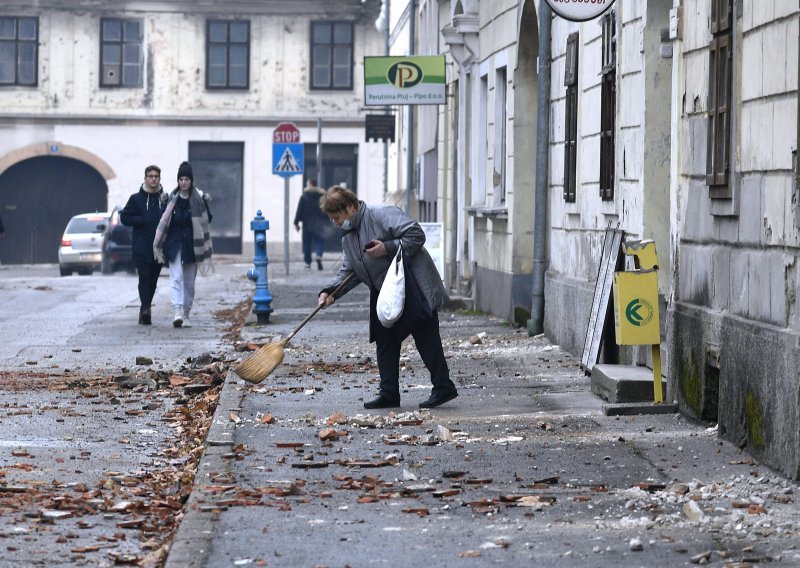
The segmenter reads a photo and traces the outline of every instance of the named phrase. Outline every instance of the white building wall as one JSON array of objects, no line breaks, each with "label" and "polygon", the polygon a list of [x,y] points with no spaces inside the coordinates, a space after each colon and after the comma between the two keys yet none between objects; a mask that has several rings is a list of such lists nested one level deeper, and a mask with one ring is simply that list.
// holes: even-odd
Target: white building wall
[{"label": "white building wall", "polygon": [[[705,180],[708,80],[708,31],[701,8],[703,3],[697,3],[698,12],[688,11],[685,27],[683,64],[685,69],[683,118],[680,133],[683,146],[679,190],[683,210],[679,212],[679,233],[686,242],[681,252],[683,269],[679,276],[679,298],[698,303],[706,290],[711,290],[711,307],[733,311],[737,315],[783,325],[788,323],[787,291],[795,286],[784,274],[775,274],[775,283],[768,279],[766,288],[775,291],[767,302],[754,301],[752,296],[756,289],[763,290],[762,275],[772,273],[761,262],[763,255],[753,253],[774,247],[798,247],[800,243],[795,213],[792,152],[797,147],[797,82],[798,10],[784,7],[775,15],[773,4],[765,5],[764,13],[751,2],[744,2],[739,31],[740,50],[735,60],[740,78],[734,88],[737,120],[731,159],[734,193],[729,205],[733,215],[714,214],[721,207],[709,197]],[[727,264],[696,262],[695,257],[710,254],[726,243],[737,243],[735,249],[726,252],[735,266],[746,274],[757,272],[743,281],[741,273],[734,275]]]},{"label": "white building wall", "polygon": [[[409,187],[408,170],[408,157],[409,153],[408,140],[409,115],[412,107],[404,105],[395,105],[396,127],[395,143],[389,145],[388,164],[388,191],[385,199],[387,203],[398,206],[405,211],[409,202],[416,204],[416,198],[413,193],[409,199],[407,192],[414,191],[414,187]],[[395,0],[391,2],[390,21],[390,38],[389,55],[394,56],[408,55],[412,50],[410,37],[411,31],[411,18],[417,18],[416,10],[412,11],[410,0]]]},{"label": "white building wall", "polygon": [[[545,327],[547,333],[566,348],[575,351],[582,349],[591,302],[600,262],[605,228],[610,226],[624,229],[626,240],[655,239],[660,257],[660,293],[669,295],[669,182],[668,178],[670,73],[659,54],[660,29],[668,24],[665,0],[618,0],[614,5],[616,28],[616,94],[614,188],[613,200],[603,200],[600,195],[600,130],[602,95],[602,27],[600,18],[584,23],[569,22],[555,15],[552,21],[549,221],[550,225]],[[566,108],[565,66],[567,37],[578,31],[578,96],[576,197],[574,203],[566,202],[564,196],[564,155]]]},{"label": "white building wall", "polygon": [[[352,2],[304,3],[304,13],[266,12],[260,2],[227,10],[224,3],[184,11],[180,3],[146,2],[130,12],[123,3],[94,10],[76,9],[77,3],[64,0],[51,9],[22,4],[5,9],[7,14],[39,16],[39,84],[37,88],[15,87],[0,89],[0,157],[29,144],[53,141],[85,149],[108,163],[117,177],[108,180],[108,207],[125,202],[143,181],[144,167],[152,162],[161,166],[164,189],[174,188],[177,165],[187,157],[189,141],[244,142],[243,243],[253,242],[249,222],[260,208],[270,221],[269,243],[284,242],[283,178],[272,175],[272,131],[279,121],[293,121],[300,127],[303,142],[317,143],[317,118],[323,119],[322,142],[358,144],[359,197],[374,204],[383,201],[383,144],[365,142],[363,124],[363,55],[383,54],[383,41],[372,20],[363,18],[354,25],[353,91],[310,91],[309,86],[309,21],[351,17]],[[222,19],[240,18],[250,20],[250,88],[245,91],[214,91],[205,89],[205,62],[206,20],[211,18]],[[102,16],[143,19],[144,72],[142,88],[107,89],[99,87],[99,24]],[[290,223],[303,186],[303,176],[293,176],[290,183]],[[290,242],[300,243],[300,233],[288,231]]]},{"label": "white building wall", "polygon": [[[594,249],[603,239],[594,234],[598,227],[606,228],[600,217],[599,179],[600,81],[600,28],[596,21],[581,24],[567,21],[557,16],[552,21],[551,62],[551,129],[550,188],[549,193],[551,233],[550,240],[549,271],[562,277],[587,282],[595,278],[598,264]],[[564,175],[565,107],[566,88],[564,82],[567,37],[576,30],[579,34],[578,77],[578,113],[576,191],[576,202],[566,203],[563,194]]]}]

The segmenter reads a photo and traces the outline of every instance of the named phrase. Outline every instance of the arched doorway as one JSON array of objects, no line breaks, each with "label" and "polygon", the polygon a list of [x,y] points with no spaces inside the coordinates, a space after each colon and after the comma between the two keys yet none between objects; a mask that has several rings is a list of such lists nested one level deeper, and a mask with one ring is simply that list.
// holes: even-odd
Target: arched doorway
[{"label": "arched doorway", "polygon": [[99,172],[82,161],[60,156],[40,156],[21,161],[11,166],[0,175],[0,212],[6,231],[5,237],[0,238],[0,261],[4,264],[53,263],[58,261],[58,247],[64,228],[71,217],[75,214],[106,210],[108,189],[106,182]]}]

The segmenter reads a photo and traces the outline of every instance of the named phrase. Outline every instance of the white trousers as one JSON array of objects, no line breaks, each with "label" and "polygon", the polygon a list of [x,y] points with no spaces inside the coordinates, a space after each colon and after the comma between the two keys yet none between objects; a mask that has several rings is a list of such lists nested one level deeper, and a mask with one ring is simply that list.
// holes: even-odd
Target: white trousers
[{"label": "white trousers", "polygon": [[179,249],[175,259],[169,263],[169,267],[171,286],[171,302],[175,312],[182,312],[183,315],[188,317],[192,307],[195,294],[195,283],[198,270],[198,263],[189,263],[183,264],[181,261],[181,252]]}]

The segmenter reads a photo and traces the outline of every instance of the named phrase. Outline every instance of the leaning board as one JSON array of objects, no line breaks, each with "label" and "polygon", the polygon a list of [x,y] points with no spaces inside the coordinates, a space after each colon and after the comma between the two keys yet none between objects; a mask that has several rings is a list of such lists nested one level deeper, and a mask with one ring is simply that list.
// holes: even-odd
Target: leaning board
[{"label": "leaning board", "polygon": [[593,300],[587,330],[581,364],[586,373],[590,373],[598,358],[600,346],[604,330],[604,324],[609,306],[609,302],[613,281],[613,275],[617,265],[624,231],[619,229],[607,228],[605,233],[600,266],[598,272]]}]

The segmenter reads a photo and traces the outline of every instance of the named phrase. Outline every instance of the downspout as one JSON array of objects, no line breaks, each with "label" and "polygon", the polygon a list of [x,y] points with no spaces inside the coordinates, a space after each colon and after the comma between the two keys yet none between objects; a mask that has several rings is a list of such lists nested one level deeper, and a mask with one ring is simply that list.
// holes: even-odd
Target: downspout
[{"label": "downspout", "polygon": [[[406,206],[406,213],[411,216],[412,189],[414,178],[414,163],[415,159],[413,146],[414,140],[414,105],[408,105],[407,136],[407,183]],[[416,32],[415,28],[416,12],[416,0],[411,0],[409,7],[409,56],[415,55],[415,38]]]},{"label": "downspout", "polygon": [[531,318],[527,323],[528,335],[537,335],[543,333],[544,311],[545,298],[544,293],[546,262],[547,217],[548,203],[550,107],[551,63],[551,26],[552,20],[550,7],[545,0],[540,0],[539,5],[538,79],[537,86],[537,132],[534,227],[532,298]]}]

